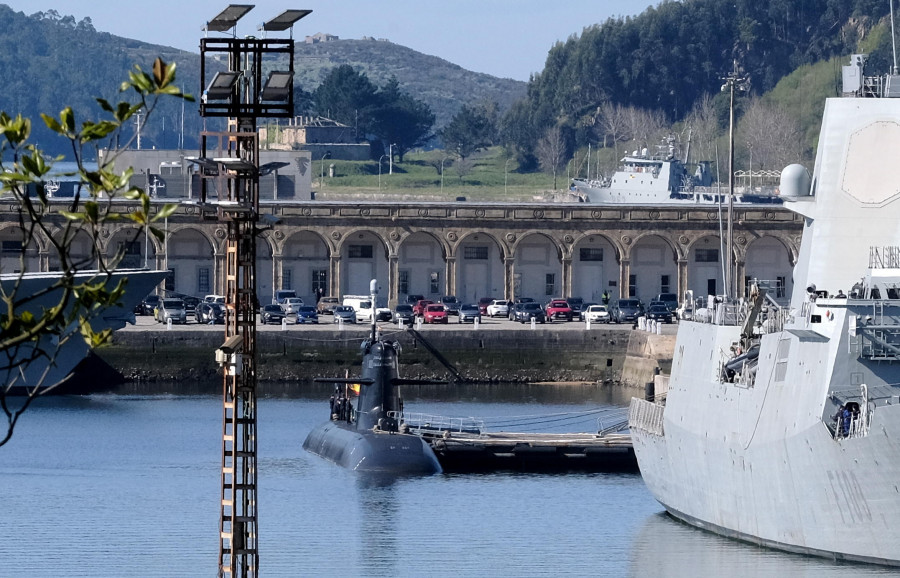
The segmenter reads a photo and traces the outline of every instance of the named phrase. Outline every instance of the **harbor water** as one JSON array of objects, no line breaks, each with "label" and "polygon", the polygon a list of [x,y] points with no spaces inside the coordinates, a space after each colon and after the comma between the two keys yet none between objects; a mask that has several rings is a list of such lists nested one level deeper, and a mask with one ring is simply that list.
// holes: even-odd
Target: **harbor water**
[{"label": "harbor water", "polygon": [[[266,398],[259,402],[259,522],[260,576],[716,576],[858,576],[888,574],[887,568],[838,565],[822,560],[774,552],[722,538],[685,526],[664,515],[636,473],[523,473],[453,474],[397,479],[364,478],[303,451],[300,447],[310,429],[327,418],[327,394],[302,398]],[[99,396],[42,398],[22,418],[12,441],[0,449],[0,483],[3,489],[0,530],[0,576],[215,577],[217,569],[222,400],[215,396]],[[506,416],[506,423],[534,423],[533,416],[547,416],[544,431],[589,431],[597,426],[595,409],[626,406],[627,394],[595,386],[441,386],[405,391],[407,411],[462,417]]]}]

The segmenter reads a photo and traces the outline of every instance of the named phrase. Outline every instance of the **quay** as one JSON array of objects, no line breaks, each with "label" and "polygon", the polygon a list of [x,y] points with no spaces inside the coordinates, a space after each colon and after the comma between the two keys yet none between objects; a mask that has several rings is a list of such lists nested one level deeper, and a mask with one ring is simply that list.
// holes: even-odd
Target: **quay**
[{"label": "quay", "polygon": [[593,434],[589,433],[524,433],[504,432],[482,433],[454,432],[422,429],[418,433],[429,442],[445,471],[458,472],[503,470],[538,471],[638,471],[630,434],[624,433]]}]

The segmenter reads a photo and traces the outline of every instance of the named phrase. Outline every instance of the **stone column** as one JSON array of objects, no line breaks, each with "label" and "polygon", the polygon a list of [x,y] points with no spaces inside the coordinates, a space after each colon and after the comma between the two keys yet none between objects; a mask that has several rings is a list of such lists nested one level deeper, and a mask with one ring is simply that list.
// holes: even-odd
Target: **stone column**
[{"label": "stone column", "polygon": [[735,295],[732,297],[739,298],[744,297],[746,292],[744,280],[746,267],[745,262],[742,258],[736,258],[735,263]]},{"label": "stone column", "polygon": [[688,275],[688,259],[677,259],[677,291],[679,302],[680,302],[688,288],[689,284]]},{"label": "stone column", "polygon": [[387,306],[392,309],[396,307],[399,297],[399,256],[395,254],[389,256],[388,285],[388,294],[387,296],[388,302]]},{"label": "stone column", "polygon": [[620,274],[619,289],[618,293],[619,297],[624,299],[629,297],[629,288],[630,266],[630,259],[622,259],[620,262]]},{"label": "stone column", "polygon": [[329,259],[329,274],[331,295],[341,297],[343,293],[341,283],[340,255],[331,255]]},{"label": "stone column", "polygon": [[457,295],[457,268],[456,257],[447,257],[445,265],[445,295]]},{"label": "stone column", "polygon": [[505,271],[504,288],[505,292],[503,298],[508,300],[514,293],[514,288],[515,258],[511,256],[507,256],[504,260]]},{"label": "stone column", "polygon": [[561,286],[562,292],[560,293],[560,297],[573,296],[573,265],[571,257],[564,257],[562,261],[562,281]]}]

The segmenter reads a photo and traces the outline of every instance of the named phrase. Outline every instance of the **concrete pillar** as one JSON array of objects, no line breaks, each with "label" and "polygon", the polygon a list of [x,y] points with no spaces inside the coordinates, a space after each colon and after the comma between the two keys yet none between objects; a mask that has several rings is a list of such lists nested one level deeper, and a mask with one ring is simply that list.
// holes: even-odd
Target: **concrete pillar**
[{"label": "concrete pillar", "polygon": [[629,288],[630,266],[630,259],[622,259],[620,262],[620,271],[619,290],[618,292],[619,298],[629,298]]},{"label": "concrete pillar", "polygon": [[573,261],[571,257],[564,257],[562,260],[562,293],[559,295],[563,297],[569,296],[573,296]]},{"label": "concrete pillar", "polygon": [[735,297],[740,298],[745,296],[745,285],[744,280],[746,268],[744,259],[736,258],[735,265]]},{"label": "concrete pillar", "polygon": [[508,299],[513,298],[514,292],[514,288],[515,258],[512,256],[507,256],[504,261],[505,270],[504,273],[504,299]]},{"label": "concrete pillar", "polygon": [[340,255],[331,255],[329,259],[329,274],[331,294],[339,297],[343,295],[341,280]]},{"label": "concrete pillar", "polygon": [[457,280],[457,264],[456,257],[447,257],[445,265],[445,294],[450,295],[458,295]]},{"label": "concrete pillar", "polygon": [[677,292],[679,303],[689,286],[688,273],[688,259],[678,259],[677,264]]},{"label": "concrete pillar", "polygon": [[388,292],[387,296],[388,304],[387,306],[392,309],[396,307],[399,297],[399,256],[395,254],[389,256],[388,261]]},{"label": "concrete pillar", "polygon": [[272,286],[273,295],[276,290],[282,289],[283,269],[283,255],[273,253],[272,281],[271,288]]}]

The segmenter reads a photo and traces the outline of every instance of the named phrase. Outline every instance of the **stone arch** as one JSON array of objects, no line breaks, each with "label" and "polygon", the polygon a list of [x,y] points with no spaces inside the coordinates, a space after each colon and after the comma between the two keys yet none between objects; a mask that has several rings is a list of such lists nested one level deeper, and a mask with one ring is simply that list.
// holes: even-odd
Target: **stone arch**
[{"label": "stone arch", "polygon": [[789,298],[793,289],[792,272],[792,248],[788,242],[776,235],[767,235],[763,234],[749,241],[745,249],[743,257],[744,280],[745,286],[748,280],[756,279],[769,282],[774,291],[773,296],[777,299],[784,299]]},{"label": "stone arch", "polygon": [[105,243],[105,254],[108,259],[114,257],[121,247],[125,251],[119,264],[119,268],[155,268],[157,261],[157,247],[154,241],[155,237],[148,233],[142,233],[138,227],[132,226],[123,226],[113,230],[111,234]]},{"label": "stone arch", "polygon": [[479,229],[463,235],[452,249],[451,257],[455,257],[457,270],[455,293],[460,301],[476,303],[480,298],[487,297],[503,298],[505,291],[505,246],[492,234]]},{"label": "stone arch", "polygon": [[[375,231],[359,228],[349,232],[342,237],[338,253],[340,257],[339,288],[341,295],[351,294],[368,295],[370,280],[376,279],[379,287],[384,288],[389,287],[389,265],[388,254],[389,246],[385,239]],[[381,291],[379,303],[387,301],[386,291]]]},{"label": "stone arch", "polygon": [[[94,249],[94,241],[88,232],[80,228],[73,228],[68,231],[72,236],[67,248],[69,263],[79,270],[94,270],[98,268],[97,255]],[[59,256],[53,248],[51,243],[47,240],[46,247],[46,254],[49,271],[59,271],[61,267]],[[55,241],[59,241],[66,231],[63,227],[52,232]]]},{"label": "stone arch", "polygon": [[531,297],[540,302],[544,302],[554,297],[563,296],[563,269],[562,258],[563,252],[559,242],[549,235],[538,231],[530,231],[521,234],[514,242],[512,248],[513,262],[512,297]]},{"label": "stone arch", "polygon": [[702,297],[708,295],[719,295],[723,293],[725,287],[723,277],[723,254],[719,235],[707,234],[699,237],[689,244],[687,250],[687,283],[686,288],[693,291],[695,297]]},{"label": "stone arch", "polygon": [[213,291],[215,244],[203,230],[192,226],[180,226],[175,228],[170,227],[165,247],[165,266],[170,271],[165,283],[166,291],[180,294],[201,296]]},{"label": "stone arch", "polygon": [[299,230],[286,237],[281,244],[280,251],[276,256],[273,272],[272,287],[280,289],[293,289],[305,304],[315,304],[319,295],[315,295],[318,289],[323,297],[330,289],[331,260],[335,248],[319,233],[309,230]]},{"label": "stone arch", "polygon": [[619,288],[619,297],[636,297],[647,303],[656,295],[660,293],[677,292],[678,282],[678,264],[679,250],[673,241],[660,233],[649,232],[639,235],[631,243],[627,252],[628,264],[628,279],[621,279],[625,286]]},{"label": "stone arch", "polygon": [[426,299],[437,300],[444,294],[447,283],[447,256],[449,249],[438,236],[429,231],[419,230],[409,232],[397,241],[396,249],[398,282],[397,287],[397,300],[404,303],[407,295],[424,295]]},{"label": "stone arch", "polygon": [[41,272],[41,254],[46,252],[46,241],[38,237],[31,239],[26,247],[22,231],[17,224],[11,224],[0,229],[0,270],[4,273],[19,273],[24,265],[25,271],[32,272]]},{"label": "stone arch", "polygon": [[621,250],[615,239],[604,233],[595,232],[581,234],[572,245],[571,255],[572,263],[572,295],[581,297],[587,302],[601,303],[604,292],[615,295],[620,273],[620,260]]}]

